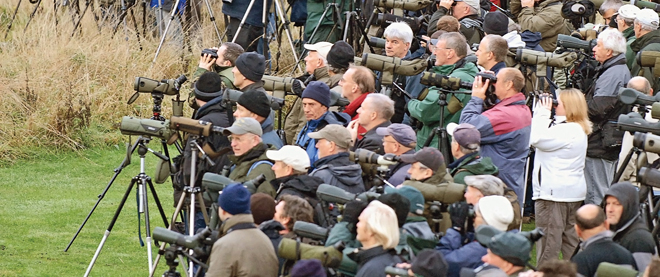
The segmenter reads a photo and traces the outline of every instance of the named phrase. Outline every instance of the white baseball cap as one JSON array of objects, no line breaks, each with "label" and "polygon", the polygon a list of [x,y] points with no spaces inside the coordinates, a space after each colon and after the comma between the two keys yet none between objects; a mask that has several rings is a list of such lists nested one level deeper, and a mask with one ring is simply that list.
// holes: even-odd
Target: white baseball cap
[{"label": "white baseball cap", "polygon": [[636,21],[645,25],[652,26],[656,28],[657,29],[659,25],[660,21],[658,14],[653,10],[647,8],[643,8],[645,9],[642,9],[638,12],[636,17]]},{"label": "white baseball cap", "polygon": [[635,19],[640,10],[638,7],[630,4],[626,4],[626,5],[621,6],[617,12],[620,17],[628,19]]},{"label": "white baseball cap", "polygon": [[325,59],[327,59],[327,56],[329,52],[333,45],[333,43],[327,42],[317,42],[319,43],[311,44],[304,44],[304,48],[310,51],[317,51],[320,56]]},{"label": "white baseball cap", "polygon": [[298,146],[289,145],[285,145],[279,150],[268,150],[265,155],[270,159],[274,161],[281,161],[290,166],[297,171],[306,172],[310,166],[310,160],[306,151]]}]

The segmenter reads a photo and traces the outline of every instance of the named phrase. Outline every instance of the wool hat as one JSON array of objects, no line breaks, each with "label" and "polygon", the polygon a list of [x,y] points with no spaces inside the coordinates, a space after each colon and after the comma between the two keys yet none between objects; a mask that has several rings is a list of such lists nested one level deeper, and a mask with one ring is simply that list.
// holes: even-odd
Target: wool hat
[{"label": "wool hat", "polygon": [[328,64],[334,68],[341,69],[347,69],[354,60],[355,56],[355,52],[352,46],[344,41],[336,41],[330,49],[327,55],[327,60]]},{"label": "wool hat", "polygon": [[270,114],[271,110],[270,106],[270,102],[264,92],[255,90],[248,90],[242,94],[236,102],[248,110],[262,117],[267,118]]},{"label": "wool hat", "polygon": [[475,231],[475,236],[479,243],[490,249],[492,253],[498,256],[504,260],[518,266],[525,266],[530,259],[532,244],[529,239],[519,233],[515,233],[498,230],[488,225],[479,225]]},{"label": "wool hat", "polygon": [[264,56],[255,52],[246,52],[238,56],[236,60],[235,65],[241,74],[246,78],[252,81],[257,82],[261,80],[264,74],[265,70],[265,60]]},{"label": "wool hat", "polygon": [[400,194],[396,193],[391,193],[389,194],[382,194],[379,198],[378,196],[378,201],[382,202],[393,209],[397,217],[398,222],[398,226],[401,227],[405,224],[408,213],[409,213],[410,201]]},{"label": "wool hat", "polygon": [[441,167],[445,165],[444,159],[442,153],[438,149],[431,147],[425,147],[417,152],[413,154],[404,154],[400,156],[400,160],[404,162],[409,163],[420,162],[425,166],[431,169],[434,173],[438,171]]},{"label": "wool hat", "polygon": [[415,132],[412,127],[406,124],[395,123],[385,127],[379,127],[375,130],[377,134],[383,136],[392,136],[398,143],[402,145],[411,148],[415,148],[417,139]]},{"label": "wool hat", "polygon": [[310,51],[316,51],[322,58],[327,60],[327,57],[329,52],[333,45],[332,43],[323,41],[324,42],[320,42],[313,44],[304,44],[304,48]]},{"label": "wool hat", "polygon": [[241,184],[235,183],[237,184],[231,184],[227,186],[222,190],[218,199],[218,204],[220,208],[225,211],[232,215],[243,214],[251,214],[250,205],[250,192]]},{"label": "wool hat", "polygon": [[310,166],[310,160],[308,155],[306,151],[302,148],[298,146],[290,145],[284,145],[281,149],[277,150],[269,150],[265,153],[269,160],[277,161],[281,161],[286,164],[292,167],[295,171],[306,172]]},{"label": "wool hat", "polygon": [[421,276],[426,277],[443,277],[447,276],[447,272],[449,268],[447,262],[441,252],[436,250],[430,249],[424,249],[418,253],[415,259],[412,263],[411,268],[414,273]]},{"label": "wool hat", "polygon": [[327,277],[325,270],[322,265],[320,261],[315,259],[309,259],[307,260],[299,260],[291,269],[290,273],[290,277]]},{"label": "wool hat", "polygon": [[194,92],[196,99],[206,102],[208,102],[222,95],[222,80],[218,73],[211,72],[204,72],[194,84]]},{"label": "wool hat", "polygon": [[302,94],[302,98],[310,98],[318,102],[322,105],[326,107],[330,107],[330,89],[327,84],[319,81],[311,81],[304,90]]},{"label": "wool hat", "polygon": [[275,212],[275,201],[270,195],[263,193],[254,193],[250,198],[250,209],[254,218],[254,222],[257,226],[263,222],[273,219]]},{"label": "wool hat", "polygon": [[485,223],[501,231],[505,231],[508,229],[508,225],[513,221],[514,215],[513,208],[510,201],[506,197],[493,195],[494,196],[489,196],[483,197],[479,200],[477,206],[480,213]]},{"label": "wool hat", "polygon": [[468,5],[472,7],[477,11],[480,12],[481,10],[480,1],[478,0],[456,0],[456,2],[464,2]]},{"label": "wool hat", "polygon": [[497,11],[487,13],[484,17],[483,29],[485,33],[489,34],[493,34],[502,36],[508,33],[508,23],[509,25],[508,17],[501,12]]},{"label": "wool hat", "polygon": [[637,14],[636,18],[636,22],[638,22],[648,26],[651,26],[657,29],[659,25],[660,21],[658,14],[654,10],[646,8],[640,10]]},{"label": "wool hat", "polygon": [[411,186],[401,186],[398,188],[393,188],[389,186],[385,186],[385,193],[395,193],[399,194],[403,196],[410,201],[410,205],[409,212],[418,215],[422,215],[424,210],[424,206],[425,200],[423,194],[417,189]]},{"label": "wool hat", "polygon": [[324,128],[320,130],[315,132],[309,133],[309,137],[316,140],[323,139],[333,142],[339,147],[345,149],[350,149],[353,145],[350,133],[346,128],[341,125],[337,124],[327,124]]},{"label": "wool hat", "polygon": [[238,135],[242,135],[247,133],[251,133],[262,137],[263,131],[258,121],[253,118],[249,117],[243,117],[236,119],[232,126],[224,129],[223,131],[223,135],[228,136],[234,134]]},{"label": "wool hat", "polygon": [[505,185],[503,181],[497,177],[490,175],[475,175],[473,176],[465,176],[464,180],[467,186],[473,187],[477,189],[485,196],[489,196],[493,195],[504,196],[504,191]]},{"label": "wool hat", "polygon": [[449,123],[447,126],[447,131],[449,135],[453,137],[459,145],[465,148],[472,150],[476,150],[476,148],[473,149],[468,147],[469,145],[480,144],[481,142],[481,135],[479,131],[472,125],[467,123],[463,123],[459,125],[455,123]]},{"label": "wool hat", "polygon": [[635,19],[640,10],[637,6],[630,4],[625,4],[620,7],[617,13],[619,17],[627,19]]}]

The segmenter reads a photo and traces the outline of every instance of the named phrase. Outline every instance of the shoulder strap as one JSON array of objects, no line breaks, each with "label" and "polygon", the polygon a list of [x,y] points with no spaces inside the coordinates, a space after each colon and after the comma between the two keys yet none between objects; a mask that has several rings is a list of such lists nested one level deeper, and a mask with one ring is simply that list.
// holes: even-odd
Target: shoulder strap
[{"label": "shoulder strap", "polygon": [[249,169],[246,175],[246,176],[249,175],[252,170],[258,166],[262,164],[267,164],[271,166],[272,168],[273,164],[273,163],[267,160],[262,160],[254,163],[252,165]]},{"label": "shoulder strap", "polygon": [[243,222],[245,223],[239,223],[233,226],[227,230],[226,234],[228,234],[236,230],[252,229],[256,229],[258,227],[253,223]]}]

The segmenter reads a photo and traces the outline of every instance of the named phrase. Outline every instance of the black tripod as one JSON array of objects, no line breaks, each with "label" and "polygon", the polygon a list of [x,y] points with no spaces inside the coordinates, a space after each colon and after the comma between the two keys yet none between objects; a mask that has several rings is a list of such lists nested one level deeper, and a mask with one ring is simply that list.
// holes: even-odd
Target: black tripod
[{"label": "black tripod", "polygon": [[[153,153],[160,158],[164,160],[170,160],[167,157],[148,148],[146,145],[150,142],[151,138],[140,136],[136,142],[132,150],[137,149],[140,159],[140,173],[132,178],[131,182],[126,191],[93,257],[86,271],[84,276],[88,276],[108,237],[134,185],[138,182],[138,212],[144,213],[146,234],[146,239],[149,264],[149,269],[152,269],[152,254],[148,202],[147,184],[151,191],[165,226],[168,226],[167,219],[159,200],[150,177],[145,172],[145,156],[148,151]],[[105,193],[121,170],[119,169],[109,184],[103,194]],[[103,196],[99,196],[98,204]],[[125,166],[123,162],[121,166]]]},{"label": "black tripod", "polygon": [[428,147],[431,143],[434,137],[438,135],[438,148],[443,155],[445,160],[447,164],[453,162],[453,157],[449,148],[450,145],[447,131],[444,125],[444,114],[445,108],[448,104],[447,99],[447,94],[452,92],[441,89],[438,90],[439,97],[437,103],[440,107],[439,110],[440,114],[439,119],[439,123],[438,127],[434,128],[422,147]]}]

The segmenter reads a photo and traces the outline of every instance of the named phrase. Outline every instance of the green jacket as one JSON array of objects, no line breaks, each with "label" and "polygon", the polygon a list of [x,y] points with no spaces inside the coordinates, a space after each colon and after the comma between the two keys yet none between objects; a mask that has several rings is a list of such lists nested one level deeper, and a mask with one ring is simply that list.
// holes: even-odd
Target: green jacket
[{"label": "green jacket", "polygon": [[464,159],[455,167],[450,171],[454,179],[454,183],[465,184],[464,179],[466,176],[481,175],[495,175],[498,173],[498,169],[492,162],[491,157],[480,157],[478,151],[477,153],[467,154],[471,156]]},{"label": "green jacket", "polygon": [[634,31],[633,26],[632,26],[622,32],[627,41],[626,44],[626,54],[625,54],[627,65],[629,69],[632,69],[633,63],[635,60],[635,55],[636,53],[632,51],[631,46],[631,45],[636,39]]},{"label": "green jacket", "polygon": [[[272,169],[273,162],[268,159],[266,155],[266,150],[275,150],[275,147],[270,147],[262,143],[260,143],[244,154],[240,156],[231,155],[227,156],[234,166],[235,165],[228,177],[230,179],[237,182],[243,182],[254,179],[260,174],[264,174],[266,180],[257,188],[257,192],[265,193],[275,197],[277,191],[270,183],[271,180],[275,179],[275,175]],[[248,173],[253,164],[260,161],[267,161],[256,166]]]},{"label": "green jacket", "polygon": [[[230,89],[235,89],[234,83],[234,77],[232,71],[233,67],[220,67],[213,64],[213,68],[220,76],[224,85]],[[201,75],[209,71],[204,68],[198,67],[194,73],[192,79],[189,83],[189,91],[188,102],[191,107],[196,109],[197,105],[195,101],[194,85]]]},{"label": "green jacket", "polygon": [[[335,27],[335,22],[333,18],[337,16],[338,22],[345,22],[343,11],[349,11],[351,2],[351,1],[316,0],[306,0],[307,15],[307,19],[305,23],[304,34],[305,43],[313,44],[318,42],[325,41],[333,43],[341,39],[342,31],[338,23]],[[329,3],[337,3],[337,6],[342,13],[337,15],[332,6],[330,8],[324,18],[321,17],[328,6]],[[310,37],[315,30],[318,24],[318,29],[310,41]]]},{"label": "green jacket", "polygon": [[[558,34],[564,34],[568,35],[570,31],[568,23],[562,16],[561,10],[562,4],[560,0],[546,0],[533,8],[521,8],[520,13],[517,15],[521,30],[529,30],[533,32],[540,32],[542,35],[542,40],[540,46],[547,52],[553,52],[556,48],[556,43]],[[512,2],[512,13],[514,9],[514,6]]]},{"label": "green jacket", "polygon": [[[408,109],[410,116],[418,120],[423,123],[423,127],[417,132],[417,145],[416,150],[420,150],[427,138],[432,132],[434,128],[438,127],[440,115],[438,102],[439,94],[438,88],[432,86],[424,99],[420,100],[416,99],[411,99],[408,103]],[[432,67],[432,72],[443,75],[460,78],[463,82],[473,82],[476,75],[479,71],[476,64],[462,60],[455,64],[436,66]],[[469,101],[471,97],[469,94],[457,94],[449,93],[447,96],[448,105],[444,110],[444,128],[451,122],[458,123],[462,109]],[[430,147],[438,148],[438,138],[436,135],[429,146]],[[463,62],[463,66],[455,69],[456,64]]]},{"label": "green jacket", "polygon": [[654,30],[638,38],[630,44],[632,52],[635,57],[631,70],[631,76],[642,76],[646,78],[650,83],[653,90],[655,94],[660,88],[660,83],[657,78],[654,77],[653,70],[652,68],[641,68],[638,64],[636,54],[642,51],[660,51],[660,30]]}]

